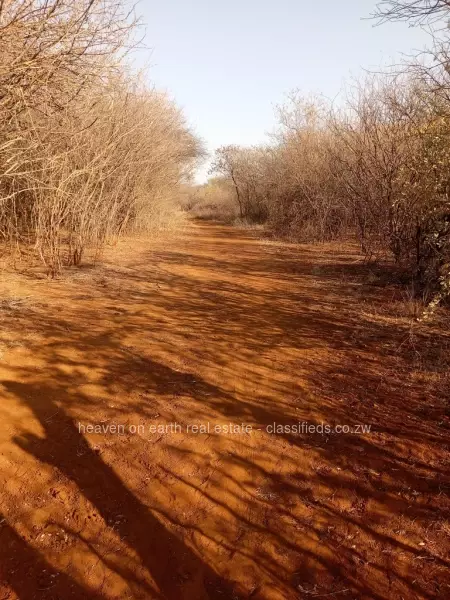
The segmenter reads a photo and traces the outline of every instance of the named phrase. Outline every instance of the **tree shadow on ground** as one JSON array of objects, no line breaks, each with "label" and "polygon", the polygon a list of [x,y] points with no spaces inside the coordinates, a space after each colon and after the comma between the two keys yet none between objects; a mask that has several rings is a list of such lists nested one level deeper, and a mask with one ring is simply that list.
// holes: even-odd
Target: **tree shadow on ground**
[{"label": "tree shadow on ground", "polygon": [[[447,528],[450,515],[448,433],[444,404],[439,397],[428,397],[425,381],[408,378],[408,358],[398,352],[408,326],[373,317],[367,307],[382,305],[384,290],[357,286],[362,273],[351,250],[343,250],[337,259],[327,249],[263,244],[253,234],[213,225],[198,225],[175,249],[145,252],[125,269],[109,266],[80,299],[74,299],[75,288],[60,288],[57,307],[37,305],[34,312],[4,315],[3,326],[17,335],[31,327],[37,337],[27,341],[27,350],[38,364],[10,363],[4,384],[6,402],[26,408],[35,430],[17,426],[13,441],[25,462],[48,466],[53,478],[49,515],[61,530],[75,539],[60,551],[73,558],[58,583],[81,599],[84,588],[99,597],[296,599],[326,596],[367,599],[444,598],[450,589]],[[76,422],[128,421],[135,423],[242,422],[253,425],[252,435],[223,436],[210,431],[204,435],[123,437],[81,435]],[[31,544],[17,543],[31,574],[29,587],[14,591],[29,600],[40,573],[39,538],[34,536]],[[371,432],[327,433],[305,431],[296,436],[285,427],[304,421],[314,425],[371,425]],[[89,582],[82,566],[96,561],[95,582]],[[7,537],[24,524],[8,515]],[[275,422],[284,428],[270,433],[269,429]],[[80,514],[65,516],[75,506]]]}]

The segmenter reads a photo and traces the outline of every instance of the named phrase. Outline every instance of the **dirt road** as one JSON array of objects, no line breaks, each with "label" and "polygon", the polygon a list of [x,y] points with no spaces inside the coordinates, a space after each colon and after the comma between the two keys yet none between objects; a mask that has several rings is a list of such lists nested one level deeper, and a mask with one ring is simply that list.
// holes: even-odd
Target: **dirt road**
[{"label": "dirt road", "polygon": [[257,234],[216,225],[193,223],[176,239],[169,242],[141,242],[119,250],[104,264],[55,282],[3,277],[1,314],[0,493],[0,599],[222,599],[285,600],[322,597],[388,600],[450,598],[449,420],[438,397],[430,398],[425,377],[412,373],[400,350],[407,330],[394,315],[383,312],[386,289],[364,283],[356,249],[327,246],[297,246],[260,240]]}]

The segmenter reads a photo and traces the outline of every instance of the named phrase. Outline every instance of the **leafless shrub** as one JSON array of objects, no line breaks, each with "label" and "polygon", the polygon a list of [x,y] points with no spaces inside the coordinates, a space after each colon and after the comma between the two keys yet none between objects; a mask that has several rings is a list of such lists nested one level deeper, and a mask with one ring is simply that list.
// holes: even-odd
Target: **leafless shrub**
[{"label": "leafless shrub", "polygon": [[265,222],[276,235],[304,241],[327,240],[353,232],[357,235],[366,258],[372,260],[393,258],[402,273],[408,273],[415,317],[419,310],[416,298],[429,305],[423,317],[428,318],[450,295],[450,36],[446,21],[450,15],[450,3],[446,0],[386,0],[378,4],[378,21],[403,20],[415,25],[429,25],[433,43],[430,49],[397,71],[367,78],[354,87],[337,109],[320,98],[306,100],[296,93],[292,94],[287,104],[278,110],[280,126],[271,145],[249,148],[229,146],[217,149],[211,171],[222,176],[233,190],[241,219]]},{"label": "leafless shrub", "polygon": [[209,179],[207,183],[192,187],[189,195],[184,204],[184,209],[195,218],[218,221],[225,223],[234,223],[239,213],[234,194],[234,186],[228,182],[226,178],[222,177],[215,177]]},{"label": "leafless shrub", "polygon": [[137,76],[127,74],[123,56],[133,44],[134,16],[125,9],[126,3],[114,0],[14,0],[0,4],[0,236],[5,245],[20,247],[32,245],[52,276],[64,265],[79,264],[87,247],[97,251],[108,241],[127,231],[148,229],[161,216],[164,203],[189,173],[200,150],[200,144],[187,128],[179,111],[166,96],[146,88]]},{"label": "leafless shrub", "polygon": [[265,148],[244,148],[230,145],[222,147],[216,150],[215,157],[210,169],[210,174],[215,174],[229,181],[239,210],[238,215],[241,220],[247,220],[255,222],[263,222],[267,216],[267,205],[264,186],[265,180],[264,172],[267,157]]},{"label": "leafless shrub", "polygon": [[322,104],[304,100],[297,95],[293,95],[287,105],[279,109],[280,128],[275,137],[275,144],[263,147],[241,148],[230,146],[218,149],[211,170],[228,179],[232,184],[239,209],[239,218],[253,222],[268,222],[272,230],[284,237],[306,240],[324,240],[333,238],[345,227],[348,220],[347,209],[339,196],[333,165],[334,158],[331,152],[333,141],[331,132],[327,125],[327,114]]},{"label": "leafless shrub", "polygon": [[419,79],[414,69],[412,75],[370,77],[356,86],[337,111],[320,100],[310,101],[293,94],[288,104],[280,109],[280,128],[271,146],[251,149],[228,147],[217,150],[213,169],[227,179],[233,188],[242,216],[256,222],[260,216],[276,234],[301,241],[328,240],[353,232],[357,233],[362,249],[368,259],[393,258],[404,271],[409,272],[415,293],[429,300],[433,291],[445,285],[445,278],[450,266],[450,113],[446,99],[436,94],[428,79]]}]

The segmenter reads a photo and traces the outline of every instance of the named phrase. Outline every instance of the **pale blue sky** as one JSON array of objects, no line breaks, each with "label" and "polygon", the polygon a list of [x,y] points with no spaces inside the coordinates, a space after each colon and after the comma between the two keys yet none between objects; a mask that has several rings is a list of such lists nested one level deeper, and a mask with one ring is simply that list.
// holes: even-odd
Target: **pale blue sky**
[{"label": "pale blue sky", "polygon": [[[251,145],[264,141],[266,132],[275,127],[274,105],[281,103],[290,90],[298,88],[306,94],[317,93],[333,98],[342,90],[343,81],[361,73],[363,68],[372,69],[398,61],[402,55],[424,47],[428,41],[426,33],[402,23],[392,23],[376,27],[372,20],[364,20],[375,8],[376,0],[223,0],[142,0],[136,9],[146,23],[146,45],[153,49],[151,56],[143,50],[138,59],[150,63],[149,76],[158,89],[167,89],[184,111],[189,123],[205,141],[209,151],[220,145],[232,143]],[[198,177],[205,173],[205,166]]]}]

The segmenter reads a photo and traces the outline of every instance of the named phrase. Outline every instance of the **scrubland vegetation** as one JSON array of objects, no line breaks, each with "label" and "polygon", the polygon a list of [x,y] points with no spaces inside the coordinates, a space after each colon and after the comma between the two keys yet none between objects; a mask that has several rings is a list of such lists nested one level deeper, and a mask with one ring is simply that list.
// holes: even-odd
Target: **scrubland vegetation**
[{"label": "scrubland vegetation", "polygon": [[98,251],[107,241],[133,229],[148,229],[174,209],[170,201],[180,184],[188,177],[200,150],[200,144],[187,127],[181,113],[168,97],[148,87],[127,66],[127,55],[137,43],[138,25],[132,12],[127,12],[125,3],[113,0],[12,0],[0,3],[0,227],[1,246],[4,253],[22,253],[33,249],[53,276],[64,265],[78,264],[87,248]]},{"label": "scrubland vegetation", "polygon": [[[382,2],[378,18],[428,23],[436,28],[432,53],[383,75],[371,75],[349,88],[344,102],[293,93],[278,111],[279,127],[265,146],[248,148],[226,145],[214,154],[208,184],[193,186],[191,174],[204,150],[172,99],[148,86],[132,68],[132,51],[139,43],[139,25],[123,0],[0,0],[0,600],[357,600],[442,600],[450,598],[450,333],[447,307],[450,279],[450,36],[434,20],[450,16],[450,0],[419,0]],[[228,3],[186,3],[192,22],[181,23],[187,33],[209,5],[232,12]],[[242,2],[237,28],[248,42],[247,22],[259,28],[252,3]],[[307,16],[322,19],[324,8],[286,1],[290,12],[298,4]],[[171,236],[145,234],[175,225],[178,218],[192,217]],[[181,3],[177,5],[173,31],[179,49]],[[232,38],[221,21],[219,40]],[[91,260],[104,250],[101,263]]]},{"label": "scrubland vegetation", "polygon": [[304,98],[298,93],[292,94],[285,105],[279,108],[279,127],[272,142],[259,147],[226,146],[217,149],[211,170],[217,177],[196,192],[204,204],[197,202],[196,212],[209,209],[213,216],[221,217],[222,207],[226,217],[230,217],[230,200],[235,202],[234,216],[252,223],[264,223],[277,236],[303,242],[327,241],[356,234],[364,254],[369,260],[390,259],[403,269],[417,293],[434,306],[448,296],[450,289],[450,80],[449,72],[450,40],[447,30],[436,26],[438,19],[450,17],[448,2],[386,2],[379,5],[378,20],[402,20],[435,25],[433,48],[418,59],[384,74],[371,75],[349,87],[344,99],[332,102],[320,97]]}]

